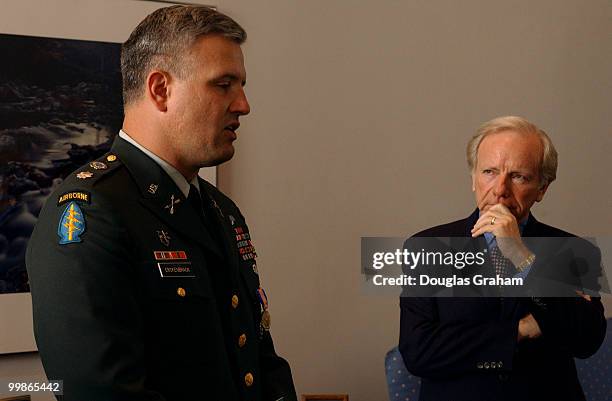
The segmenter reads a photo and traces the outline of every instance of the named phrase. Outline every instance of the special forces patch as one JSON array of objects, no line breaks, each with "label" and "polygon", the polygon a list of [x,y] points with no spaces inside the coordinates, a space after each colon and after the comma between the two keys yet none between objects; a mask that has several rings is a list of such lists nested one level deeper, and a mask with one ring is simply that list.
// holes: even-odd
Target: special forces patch
[{"label": "special forces patch", "polygon": [[80,236],[85,231],[86,225],[84,215],[81,209],[75,201],[71,201],[66,207],[61,217],[58,227],[58,235],[60,238],[59,244],[63,245],[82,241]]}]

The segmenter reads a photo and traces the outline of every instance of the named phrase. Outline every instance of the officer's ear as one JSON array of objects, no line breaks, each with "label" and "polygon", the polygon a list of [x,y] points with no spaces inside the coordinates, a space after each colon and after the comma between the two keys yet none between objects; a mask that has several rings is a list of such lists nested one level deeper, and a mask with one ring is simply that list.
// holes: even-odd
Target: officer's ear
[{"label": "officer's ear", "polygon": [[146,86],[146,98],[152,102],[157,110],[163,112],[167,112],[167,104],[170,92],[170,85],[171,77],[166,71],[160,70],[153,70],[147,75]]}]

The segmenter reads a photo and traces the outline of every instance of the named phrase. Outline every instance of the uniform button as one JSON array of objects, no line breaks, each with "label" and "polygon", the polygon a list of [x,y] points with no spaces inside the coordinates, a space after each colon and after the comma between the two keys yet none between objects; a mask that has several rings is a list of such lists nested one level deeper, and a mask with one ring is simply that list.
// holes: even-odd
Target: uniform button
[{"label": "uniform button", "polygon": [[483,365],[485,369],[489,369],[490,365],[488,362],[484,362],[484,363]]},{"label": "uniform button", "polygon": [[242,349],[246,343],[246,334],[243,334],[239,336],[238,340],[238,344]]},{"label": "uniform button", "polygon": [[239,301],[239,299],[237,295],[233,295],[231,299],[231,302],[232,306],[234,309],[238,307]]},{"label": "uniform button", "polygon": [[181,297],[185,297],[186,293],[185,289],[181,287],[178,287],[177,290],[177,294]]},{"label": "uniform button", "polygon": [[251,373],[247,373],[244,378],[246,386],[249,387],[253,385],[254,379],[253,375]]},{"label": "uniform button", "polygon": [[483,363],[482,362],[478,362],[477,364],[477,368],[480,369],[484,368],[483,367]]},{"label": "uniform button", "polygon": [[115,155],[111,154],[109,155],[108,155],[106,159],[108,160],[106,161],[112,162],[116,160],[118,158]]}]

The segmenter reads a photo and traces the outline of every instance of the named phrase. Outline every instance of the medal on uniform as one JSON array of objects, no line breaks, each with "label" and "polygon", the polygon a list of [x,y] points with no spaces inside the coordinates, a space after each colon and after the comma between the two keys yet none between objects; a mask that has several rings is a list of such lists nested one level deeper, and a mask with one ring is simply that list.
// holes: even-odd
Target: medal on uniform
[{"label": "medal on uniform", "polygon": [[265,291],[260,286],[256,291],[257,296],[260,303],[261,312],[260,327],[260,336],[263,336],[263,331],[270,331],[271,321],[271,317],[268,309],[269,305],[267,297]]},{"label": "medal on uniform", "polygon": [[261,319],[261,326],[262,326],[264,330],[268,331],[270,330],[271,320],[270,314],[268,310],[264,310],[266,311],[263,311]]}]

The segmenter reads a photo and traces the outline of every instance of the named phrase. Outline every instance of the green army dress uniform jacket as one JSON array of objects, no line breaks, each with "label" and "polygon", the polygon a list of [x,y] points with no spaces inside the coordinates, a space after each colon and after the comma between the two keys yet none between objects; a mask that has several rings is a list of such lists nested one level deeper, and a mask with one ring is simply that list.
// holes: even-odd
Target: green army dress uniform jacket
[{"label": "green army dress uniform jacket", "polygon": [[257,401],[296,400],[289,364],[275,353],[269,330],[266,293],[260,288],[254,250],[244,218],[234,203],[206,181],[199,179],[203,214],[180,190],[159,165],[133,145],[118,137],[108,154],[72,173],[51,196],[42,211],[29,243],[26,259],[32,294],[35,336],[48,379],[64,380],[64,401],[209,400],[250,400]]}]

